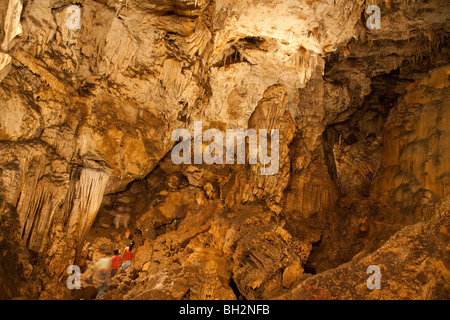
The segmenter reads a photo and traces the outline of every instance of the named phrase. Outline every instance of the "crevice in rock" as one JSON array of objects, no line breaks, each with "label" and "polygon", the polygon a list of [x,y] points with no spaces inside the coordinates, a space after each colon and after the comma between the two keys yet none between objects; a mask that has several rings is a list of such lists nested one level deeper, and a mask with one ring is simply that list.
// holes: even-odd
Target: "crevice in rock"
[{"label": "crevice in rock", "polygon": [[213,67],[219,68],[223,67],[227,67],[233,64],[236,64],[244,62],[245,63],[251,64],[241,53],[233,44],[226,52],[221,60],[213,65]]},{"label": "crevice in rock", "polygon": [[303,267],[304,268],[304,272],[310,274],[314,275],[317,274],[317,266],[318,262],[314,260],[316,259],[316,253],[320,250],[321,240],[320,238],[317,242],[313,242],[312,245],[312,249],[308,257],[308,258]]},{"label": "crevice in rock", "polygon": [[324,130],[322,136],[323,145],[323,149],[325,157],[325,162],[327,166],[328,172],[333,182],[336,182],[337,176],[337,172],[335,159],[333,151],[333,147],[339,140],[339,133],[331,126],[327,126]]},{"label": "crevice in rock", "polygon": [[265,39],[263,37],[253,36],[246,36],[248,37],[240,38],[242,39],[238,40],[246,43],[250,45],[256,46],[257,47],[264,43]]},{"label": "crevice in rock", "polygon": [[190,291],[191,293],[190,287],[180,300],[190,300]]},{"label": "crevice in rock", "polygon": [[232,276],[230,279],[229,285],[233,291],[238,301],[239,300],[247,300],[244,295],[240,292],[237,286],[237,285],[234,280]]}]

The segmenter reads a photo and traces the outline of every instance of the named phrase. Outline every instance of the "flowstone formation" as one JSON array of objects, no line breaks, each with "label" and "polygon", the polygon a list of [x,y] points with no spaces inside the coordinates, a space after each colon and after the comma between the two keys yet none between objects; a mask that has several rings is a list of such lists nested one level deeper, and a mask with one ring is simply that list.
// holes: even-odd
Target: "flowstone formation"
[{"label": "flowstone formation", "polygon": [[[414,1],[408,0],[269,0],[88,0],[75,2],[63,0],[1,0],[0,9],[0,299],[95,299],[98,283],[92,278],[95,262],[134,241],[136,250],[132,267],[114,276],[103,299],[450,299],[450,220],[450,67],[449,58],[450,2],[446,0]],[[208,141],[208,132],[222,132],[224,141],[230,132],[268,132],[267,154],[278,159],[276,174],[264,174],[267,164],[260,156],[252,163],[251,136],[243,140],[247,148],[228,163],[218,145],[218,135]],[[179,142],[173,132],[191,132],[184,145],[192,149],[191,160],[175,164],[172,151]],[[381,289],[369,289],[367,267],[376,265],[381,273]],[[81,288],[68,288],[68,266],[79,266]],[[214,146],[214,159],[225,158],[222,163],[195,162],[195,150],[204,156]],[[369,23],[377,18],[368,6],[379,7],[379,29]],[[201,120],[203,139],[197,142],[193,132]]]}]

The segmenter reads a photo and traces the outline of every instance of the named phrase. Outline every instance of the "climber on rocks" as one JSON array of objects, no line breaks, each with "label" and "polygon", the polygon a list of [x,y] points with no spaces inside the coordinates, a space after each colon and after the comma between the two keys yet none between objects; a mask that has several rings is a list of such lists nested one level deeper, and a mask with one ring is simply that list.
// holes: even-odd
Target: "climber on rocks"
[{"label": "climber on rocks", "polygon": [[117,249],[114,250],[114,255],[111,260],[112,260],[112,266],[110,276],[111,278],[114,277],[117,273],[119,269],[119,265],[120,263],[121,257],[119,254],[119,250]]},{"label": "climber on rocks", "polygon": [[117,212],[118,213],[114,214],[114,222],[113,220],[116,229],[119,229],[121,225],[122,226],[126,229],[128,228],[128,224],[130,219],[130,216],[131,208],[127,207],[119,207],[117,208]]},{"label": "climber on rocks", "polygon": [[128,246],[124,249],[122,257],[122,264],[121,266],[122,270],[125,270],[132,266],[132,262],[134,257],[135,250],[134,252],[134,246],[135,242],[132,240],[131,240]]},{"label": "climber on rocks", "polygon": [[109,282],[112,264],[112,260],[111,257],[103,257],[98,260],[95,265],[95,272],[98,277],[100,281],[100,285],[97,292],[96,299],[99,299],[103,293],[105,293],[109,288]]}]

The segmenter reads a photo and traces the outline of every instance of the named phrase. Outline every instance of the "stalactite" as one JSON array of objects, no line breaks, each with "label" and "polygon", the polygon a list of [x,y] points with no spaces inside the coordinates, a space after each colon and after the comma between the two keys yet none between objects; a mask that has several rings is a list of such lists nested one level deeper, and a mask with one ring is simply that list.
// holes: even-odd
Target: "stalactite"
[{"label": "stalactite", "polygon": [[298,60],[298,64],[300,83],[300,85],[302,88],[311,77],[316,67],[321,66],[323,71],[325,64],[324,60],[320,56],[313,52],[305,49],[301,47],[298,53],[299,57]]},{"label": "stalactite", "polygon": [[101,203],[103,196],[109,177],[108,173],[96,169],[88,168],[73,168],[71,175],[71,181],[68,196],[66,201],[67,209],[66,213],[67,217],[67,226],[69,234],[75,235],[78,245],[81,245],[83,239],[86,233],[90,228],[95,218]]},{"label": "stalactite", "polygon": [[[422,288],[415,292],[396,272],[411,262],[426,260],[439,267],[446,244],[441,222],[432,227],[433,234],[442,231],[442,238],[422,237],[414,242],[390,241],[390,254],[371,255],[403,224],[400,214],[409,210],[412,224],[419,215],[413,206],[448,195],[450,176],[448,150],[448,68],[423,81],[428,71],[448,62],[446,15],[449,1],[387,0],[293,0],[261,1],[194,0],[148,1],[141,0],[83,1],[80,29],[68,28],[67,1],[0,0],[0,284],[0,292],[9,286],[13,268],[24,280],[37,279],[33,299],[86,297],[96,284],[86,281],[100,254],[118,247],[121,251],[127,238],[136,241],[136,255],[132,271],[115,278],[104,298],[229,299],[293,298],[295,291],[307,282],[336,291],[336,298],[377,298],[365,287],[364,267],[373,263],[383,265],[394,292],[385,286],[381,294],[396,298],[399,291],[406,298],[424,297]],[[201,119],[207,129],[216,128],[223,133],[238,129],[267,130],[267,141],[258,135],[259,160],[250,164],[250,136],[245,139],[244,165],[233,159],[233,165],[177,164],[171,159],[171,133],[180,128],[192,129],[192,124]],[[442,297],[441,274],[414,264],[406,280],[425,279],[429,296]],[[72,264],[82,268],[82,290],[66,290],[67,267]],[[367,30],[367,8],[370,4],[381,6],[381,30]],[[30,272],[22,265],[8,263],[22,252],[30,253]],[[129,213],[130,223],[116,230],[113,225],[116,212]],[[424,246],[425,250],[415,250],[404,263],[395,259],[407,250]],[[26,286],[8,297],[29,298]],[[345,282],[333,286],[343,275]],[[12,243],[5,249],[3,238]],[[348,272],[347,266],[363,273]]]},{"label": "stalactite", "polygon": [[191,58],[195,56],[195,55],[202,56],[208,47],[211,43],[212,36],[210,31],[204,23],[200,21],[195,28],[194,32],[186,38],[186,42],[188,46],[186,50]]},{"label": "stalactite", "polygon": [[22,10],[23,5],[21,0],[10,0],[8,4],[7,12],[6,13],[4,26],[5,34],[3,41],[1,45],[1,50],[6,51],[10,50],[10,44],[14,38],[22,33],[22,27],[20,22],[20,18]]},{"label": "stalactite", "polygon": [[33,171],[33,176],[29,178],[25,178],[23,182],[25,185],[20,195],[17,206],[17,210],[19,215],[19,221],[21,226],[20,230],[22,239],[24,239],[28,248],[33,251],[40,254],[44,252],[48,241],[50,241],[49,236],[49,232],[55,220],[58,216],[60,206],[64,203],[65,195],[67,191],[67,185],[64,180],[54,176],[45,176],[41,177],[43,171],[43,167]]}]

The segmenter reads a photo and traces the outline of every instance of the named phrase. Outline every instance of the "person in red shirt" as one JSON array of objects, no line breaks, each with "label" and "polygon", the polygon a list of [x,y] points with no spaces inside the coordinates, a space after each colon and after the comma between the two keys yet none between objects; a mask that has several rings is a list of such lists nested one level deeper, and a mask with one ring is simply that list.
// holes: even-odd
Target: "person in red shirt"
[{"label": "person in red shirt", "polygon": [[132,266],[132,262],[134,255],[133,247],[135,242],[132,240],[131,239],[129,246],[125,248],[123,253],[122,260],[122,264],[121,268],[124,270]]},{"label": "person in red shirt", "polygon": [[119,265],[121,258],[121,257],[119,254],[119,250],[117,249],[114,250],[114,255],[112,258],[111,275],[110,274],[111,279],[114,275],[116,275],[119,269]]}]

